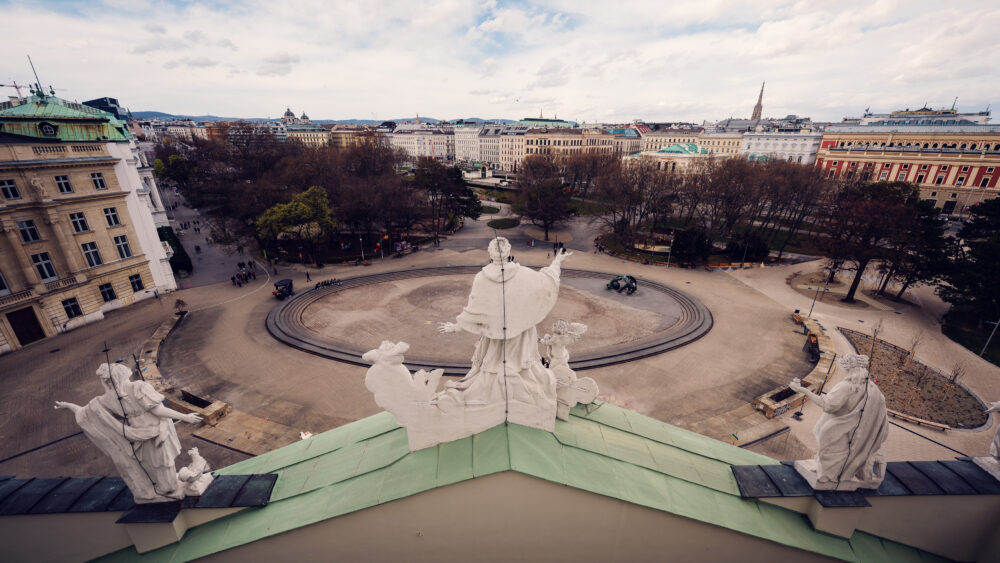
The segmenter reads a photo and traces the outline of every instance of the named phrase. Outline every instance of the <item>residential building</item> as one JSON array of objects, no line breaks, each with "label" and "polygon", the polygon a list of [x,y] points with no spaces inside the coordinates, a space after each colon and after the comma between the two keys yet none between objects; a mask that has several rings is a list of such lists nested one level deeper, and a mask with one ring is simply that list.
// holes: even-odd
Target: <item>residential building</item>
[{"label": "residential building", "polygon": [[[894,121],[888,124],[852,125],[831,125],[824,130],[815,162],[828,178],[847,179],[858,178],[876,181],[905,181],[918,184],[922,198],[930,200],[945,214],[964,215],[970,206],[997,197],[1000,172],[1000,125],[987,124],[988,116],[972,115],[974,123],[954,124],[948,121],[963,121],[963,114],[952,113],[948,110],[937,110],[941,113],[911,116],[899,111],[889,114]],[[921,123],[906,123],[906,121],[925,121]]]},{"label": "residential building", "polygon": [[448,136],[442,129],[434,128],[408,129],[398,128],[389,135],[390,144],[395,148],[402,149],[409,156],[412,164],[422,157],[428,157],[443,162],[448,161]]},{"label": "residential building", "polygon": [[613,135],[613,153],[620,157],[636,153],[642,151],[642,138],[638,131],[632,127],[614,127],[603,129],[608,133]]},{"label": "residential building", "polygon": [[498,170],[500,166],[500,139],[504,126],[500,125],[488,125],[483,127],[479,134],[480,150],[480,160],[494,170]]},{"label": "residential building", "polygon": [[564,164],[570,158],[575,155],[587,153],[596,154],[613,154],[615,150],[614,143],[615,135],[600,129],[575,129],[559,128],[555,129],[535,128],[529,130],[525,139],[525,156],[535,154],[552,156],[557,162]]},{"label": "residential building", "polygon": [[726,131],[720,132],[708,131],[704,131],[695,139],[695,144],[706,150],[711,154],[722,157],[729,157],[736,156],[740,151],[743,136],[743,132],[732,132]]},{"label": "residential building", "polygon": [[746,132],[742,136],[742,141],[739,151],[740,155],[750,158],[765,158],[777,160],[784,160],[808,165],[814,163],[822,136],[821,132],[805,130],[799,131],[787,131],[775,130],[767,131]]},{"label": "residential building", "polygon": [[545,119],[540,114],[539,118],[524,118],[517,123],[518,126],[533,128],[545,128],[549,129],[560,128],[573,128],[577,127],[577,123],[556,119]]},{"label": "residential building", "polygon": [[158,239],[153,211],[164,209],[149,170],[124,122],[101,110],[40,94],[0,104],[0,225],[4,234],[0,241],[0,353],[103,318],[105,312],[177,288],[168,261],[168,247]]},{"label": "residential building", "polygon": [[500,135],[500,165],[499,169],[504,172],[517,173],[520,167],[521,162],[525,155],[525,134],[530,128],[526,126],[517,125],[513,126],[508,126],[503,128]]},{"label": "residential building", "polygon": [[483,126],[468,124],[454,127],[455,155],[455,160],[460,163],[474,163],[480,161],[479,134]]},{"label": "residential building", "polygon": [[335,125],[329,131],[330,140],[329,144],[335,148],[347,148],[358,145],[362,140],[374,132],[370,129],[356,126],[344,125]]},{"label": "residential building", "polygon": [[295,117],[294,113],[288,108],[283,116],[280,120],[280,128],[284,128],[284,134],[285,140],[291,140],[302,144],[311,148],[316,148],[328,146],[330,141],[330,136],[328,131],[319,125],[312,123],[309,117],[304,113],[299,117]]}]

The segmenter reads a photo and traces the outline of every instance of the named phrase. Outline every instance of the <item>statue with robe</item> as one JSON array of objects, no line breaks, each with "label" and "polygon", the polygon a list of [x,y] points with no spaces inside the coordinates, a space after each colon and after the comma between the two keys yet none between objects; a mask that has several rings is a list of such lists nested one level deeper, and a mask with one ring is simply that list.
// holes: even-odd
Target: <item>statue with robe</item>
[{"label": "statue with robe", "polygon": [[[189,493],[186,483],[179,480],[174,460],[181,450],[172,418],[193,424],[202,421],[198,414],[184,414],[163,406],[164,397],[145,381],[131,381],[131,369],[121,364],[104,364],[98,368],[97,373],[105,392],[83,406],[61,401],[55,403],[55,409],[67,409],[73,412],[76,422],[90,441],[111,458],[137,503],[165,502],[180,499]],[[209,477],[201,480],[206,488],[211,481]],[[199,480],[196,476],[192,476],[191,481]]]},{"label": "statue with robe", "polygon": [[818,451],[813,459],[796,461],[795,468],[816,490],[855,490],[859,488],[877,489],[884,477],[886,460],[881,448],[888,437],[888,423],[886,401],[878,386],[871,380],[867,369],[869,360],[866,355],[848,354],[841,357],[839,363],[848,375],[828,393],[821,396],[803,387],[797,378],[788,386],[794,391],[804,394],[825,411],[814,428]]},{"label": "statue with robe", "polygon": [[557,253],[550,265],[536,271],[509,260],[511,245],[504,237],[496,237],[490,243],[488,249],[491,261],[475,276],[467,305],[454,322],[440,323],[439,332],[446,333],[463,331],[480,336],[472,356],[472,367],[463,379],[449,383],[439,402],[453,401],[465,407],[481,405],[504,405],[508,421],[549,430],[553,429],[556,410],[556,378],[541,362],[536,325],[548,315],[556,303],[560,282],[561,264],[572,253]]}]

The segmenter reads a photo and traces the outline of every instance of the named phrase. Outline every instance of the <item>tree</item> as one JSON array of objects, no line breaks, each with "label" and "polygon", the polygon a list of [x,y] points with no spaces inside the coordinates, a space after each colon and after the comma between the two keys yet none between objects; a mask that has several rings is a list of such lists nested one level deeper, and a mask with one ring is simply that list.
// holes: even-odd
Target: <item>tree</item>
[{"label": "tree", "polygon": [[428,157],[421,157],[418,161],[415,173],[414,186],[425,192],[430,205],[431,215],[435,238],[439,236],[444,219],[467,216],[476,219],[481,213],[481,206],[475,194],[465,183],[460,169],[456,167],[446,167],[436,160]]},{"label": "tree", "polygon": [[997,281],[1000,277],[1000,198],[978,204],[971,209],[971,219],[959,233],[959,240],[953,241],[950,250],[952,265],[942,277],[943,284],[938,288],[938,293],[942,299],[971,314],[977,319],[980,328],[988,321],[994,321],[1000,318],[1000,294],[997,290]]},{"label": "tree", "polygon": [[631,248],[636,242],[636,235],[645,223],[649,220],[651,231],[655,221],[650,221],[656,217],[669,215],[676,186],[681,182],[681,177],[673,172],[658,170],[655,163],[645,159],[633,159],[622,163],[619,167],[604,175],[597,181],[597,190],[600,217],[610,228],[614,237],[627,248]]},{"label": "tree", "polygon": [[844,186],[836,197],[834,204],[822,220],[827,236],[819,238],[821,246],[834,264],[851,264],[856,273],[844,301],[852,303],[861,280],[869,264],[874,260],[884,257],[887,250],[882,246],[899,232],[908,215],[907,203],[918,199],[917,186],[904,182],[879,182]]},{"label": "tree", "polygon": [[712,246],[706,232],[702,229],[696,227],[687,229],[675,231],[671,249],[672,256],[676,258],[677,262],[695,263],[707,259],[711,251]]},{"label": "tree", "polygon": [[275,205],[265,211],[255,222],[256,228],[260,236],[275,244],[283,233],[288,233],[301,241],[308,241],[310,258],[315,257],[314,248],[315,244],[329,235],[336,225],[333,219],[326,193],[321,187],[314,186],[302,193],[295,195],[290,202]]},{"label": "tree", "polygon": [[512,210],[543,228],[545,241],[548,240],[549,231],[555,226],[571,216],[570,197],[559,178],[559,172],[552,159],[539,155],[531,155],[524,159],[518,181],[519,189],[513,199]]},{"label": "tree", "polygon": [[932,202],[925,200],[911,200],[907,206],[911,213],[903,217],[900,228],[887,244],[889,255],[886,262],[887,270],[878,294],[882,294],[891,279],[897,280],[901,286],[894,299],[899,302],[906,290],[911,287],[935,281],[946,272],[949,265],[947,249],[948,243],[944,234],[944,225],[938,218],[938,211]]}]

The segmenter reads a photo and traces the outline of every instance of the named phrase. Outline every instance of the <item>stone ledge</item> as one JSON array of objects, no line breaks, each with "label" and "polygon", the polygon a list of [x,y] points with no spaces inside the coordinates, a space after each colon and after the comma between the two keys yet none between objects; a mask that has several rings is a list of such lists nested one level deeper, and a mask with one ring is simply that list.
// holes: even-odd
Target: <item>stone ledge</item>
[{"label": "stone ledge", "polygon": [[[803,386],[817,394],[821,393],[832,370],[835,354],[831,354],[833,347],[832,342],[822,326],[814,319],[793,314],[792,319],[803,326],[805,335],[812,334],[817,335],[817,342],[821,355],[820,359],[811,371],[801,381]],[[752,403],[755,409],[762,412],[767,418],[773,418],[791,410],[801,408],[805,400],[805,395],[801,393],[792,393],[780,400],[773,400],[772,396],[784,392],[790,392],[788,385],[783,385],[768,392],[754,399]]]}]

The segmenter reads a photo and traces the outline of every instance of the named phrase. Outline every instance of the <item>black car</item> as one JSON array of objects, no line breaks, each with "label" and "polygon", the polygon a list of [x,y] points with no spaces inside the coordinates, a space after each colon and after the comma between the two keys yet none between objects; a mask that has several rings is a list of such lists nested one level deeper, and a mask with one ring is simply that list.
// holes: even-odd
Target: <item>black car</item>
[{"label": "black car", "polygon": [[290,279],[282,279],[274,284],[275,289],[272,293],[277,299],[282,300],[289,296],[294,295],[293,281]]}]

